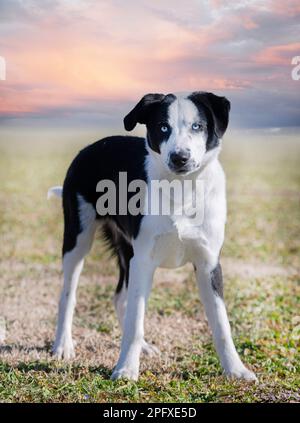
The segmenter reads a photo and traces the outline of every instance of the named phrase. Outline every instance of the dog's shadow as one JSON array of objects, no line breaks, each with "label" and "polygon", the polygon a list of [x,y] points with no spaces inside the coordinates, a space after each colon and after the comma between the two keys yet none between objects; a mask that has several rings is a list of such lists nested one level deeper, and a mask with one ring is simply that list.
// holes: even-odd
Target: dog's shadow
[{"label": "dog's shadow", "polygon": [[41,346],[37,346],[29,347],[17,344],[11,344],[9,345],[0,345],[0,354],[5,353],[11,353],[16,350],[16,351],[21,352],[30,352],[34,351],[41,352],[50,352],[51,348],[51,345],[45,344],[45,346],[39,347]]},{"label": "dog's shadow", "polygon": [[[58,373],[65,373],[70,371],[70,368],[76,373],[86,366],[84,366],[77,362],[59,362],[53,358],[48,361],[46,357],[45,361],[40,361],[36,360],[27,362],[21,361],[15,364],[5,363],[2,359],[0,362],[0,372],[7,373],[11,372],[13,370],[18,370],[25,373],[28,373],[33,371],[49,373],[53,372]],[[39,352],[45,352],[51,354],[52,343],[48,342],[43,346],[36,346],[30,347],[17,344],[4,345],[0,345],[0,353],[13,353],[14,351],[23,352],[30,352],[34,351]],[[88,366],[89,373],[100,375],[103,379],[108,380],[110,379],[112,369],[111,369],[101,364],[98,366]]]}]

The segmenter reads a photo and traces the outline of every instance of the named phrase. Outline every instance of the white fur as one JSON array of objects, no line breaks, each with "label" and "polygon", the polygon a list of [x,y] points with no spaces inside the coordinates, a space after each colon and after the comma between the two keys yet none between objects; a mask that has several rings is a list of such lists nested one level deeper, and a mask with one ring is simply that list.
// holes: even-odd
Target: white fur
[{"label": "white fur", "polygon": [[212,267],[210,263],[204,260],[203,261],[200,256],[196,266],[197,282],[199,289],[201,299],[205,308],[208,321],[212,331],[215,347],[226,375],[230,377],[241,378],[248,380],[256,380],[255,375],[244,366],[239,357],[233,342],[230,327],[224,302],[222,298],[215,293],[212,287],[210,273]]},{"label": "white fur", "polygon": [[[114,304],[120,327],[122,331],[124,330],[125,314],[127,305],[127,301],[128,293],[125,281],[124,282],[122,288],[120,292],[115,294],[114,299]],[[160,353],[158,349],[155,346],[148,343],[143,339],[142,344],[142,351],[144,354],[152,356],[152,355],[156,355]]]},{"label": "white fur", "polygon": [[188,100],[189,99],[179,97],[169,106],[169,123],[172,128],[172,132],[167,143],[163,143],[161,147],[161,158],[166,165],[168,164],[170,154],[177,151],[189,149],[191,153],[191,158],[196,162],[196,166],[199,167],[203,159],[206,149],[206,138],[205,131],[196,132],[196,133],[191,130],[193,123],[198,122],[199,118],[199,111],[192,101]]},{"label": "white fur", "polygon": [[155,268],[153,264],[147,260],[148,255],[150,251],[148,244],[138,242],[134,247],[136,254],[130,261],[130,271],[128,293],[128,301],[125,316],[124,330],[122,340],[121,351],[118,363],[112,375],[113,380],[123,377],[134,380],[138,380],[140,359],[139,359],[143,344],[144,338],[144,318],[147,300],[150,292]]}]

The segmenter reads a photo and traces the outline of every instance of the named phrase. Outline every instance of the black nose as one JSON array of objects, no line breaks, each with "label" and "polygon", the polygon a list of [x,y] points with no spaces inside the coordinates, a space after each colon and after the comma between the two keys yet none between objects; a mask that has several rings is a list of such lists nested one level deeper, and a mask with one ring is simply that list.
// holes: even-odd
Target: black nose
[{"label": "black nose", "polygon": [[174,167],[178,168],[184,166],[188,161],[190,157],[190,151],[188,150],[179,150],[181,151],[173,152],[170,155],[170,161]]}]

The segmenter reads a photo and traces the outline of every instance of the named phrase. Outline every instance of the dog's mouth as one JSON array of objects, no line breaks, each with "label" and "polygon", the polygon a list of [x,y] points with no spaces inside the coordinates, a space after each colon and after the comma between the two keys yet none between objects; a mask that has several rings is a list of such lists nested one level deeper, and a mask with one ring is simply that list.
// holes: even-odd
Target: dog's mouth
[{"label": "dog's mouth", "polygon": [[193,161],[190,162],[182,166],[175,166],[171,163],[168,164],[168,167],[171,172],[177,175],[179,175],[183,176],[191,173],[199,169],[200,167],[200,165]]}]

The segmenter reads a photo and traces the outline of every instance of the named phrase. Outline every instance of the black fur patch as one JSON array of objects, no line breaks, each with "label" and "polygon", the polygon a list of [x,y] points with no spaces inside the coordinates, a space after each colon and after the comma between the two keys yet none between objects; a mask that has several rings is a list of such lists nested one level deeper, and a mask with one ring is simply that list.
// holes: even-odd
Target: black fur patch
[{"label": "black fur patch", "polygon": [[[127,172],[127,186],[133,180],[139,179],[146,181],[146,174],[144,165],[145,159],[148,153],[145,147],[145,142],[144,138],[123,136],[114,136],[106,138],[88,146],[79,152],[69,167],[64,183],[63,190],[63,202],[65,225],[65,230],[63,248],[63,254],[73,249],[76,243],[77,236],[81,231],[78,207],[77,194],[79,194],[96,209],[96,203],[100,194],[96,192],[96,187],[98,182],[104,179],[113,180],[118,187],[119,172]],[[123,233],[122,241],[132,238],[136,238],[139,231],[141,221],[143,217],[141,214],[136,216],[130,214],[124,215],[106,216],[104,217],[97,214],[97,219],[104,219],[108,222],[111,221],[110,229],[106,231],[106,237],[111,239],[112,247],[117,244],[113,241],[114,236],[120,237]],[[130,256],[128,241],[122,255],[121,260]],[[112,235],[116,227],[121,234]],[[134,193],[128,193],[128,201]],[[123,268],[126,273],[125,264]]]},{"label": "black fur patch", "polygon": [[213,290],[222,298],[224,298],[223,295],[223,282],[222,269],[220,264],[219,262],[215,269],[211,272],[211,281]]},{"label": "black fur patch", "polygon": [[129,131],[133,130],[137,123],[145,124],[147,129],[147,141],[151,149],[160,154],[160,147],[161,143],[167,140],[170,136],[171,128],[165,134],[160,130],[161,126],[165,126],[169,127],[168,120],[168,110],[171,103],[176,99],[176,95],[170,94],[166,95],[162,94],[146,94],[139,102],[129,114],[124,119],[124,123],[125,129]]},{"label": "black fur patch", "polygon": [[113,255],[117,257],[118,261],[119,269],[119,279],[118,284],[116,289],[116,293],[119,293],[122,289],[124,281],[128,289],[129,277],[129,265],[130,261],[134,254],[133,249],[131,243],[130,243],[112,220],[108,220],[103,226],[102,230],[104,237],[107,242],[108,246],[112,251]]},{"label": "black fur patch", "polygon": [[208,151],[218,146],[219,144],[219,140],[223,135],[227,128],[229,120],[230,102],[224,97],[219,97],[214,94],[206,92],[194,92],[188,97],[196,106],[199,110],[200,113],[205,113],[206,118],[207,122],[207,130],[208,134],[206,146],[206,150]]},{"label": "black fur patch", "polygon": [[[169,119],[168,112],[170,104],[177,98],[173,95],[169,94],[162,100],[160,104],[155,107],[150,114],[146,123],[147,131],[147,140],[149,145],[152,149],[158,153],[160,153],[160,147],[163,142],[168,140],[172,130],[169,125],[168,120]],[[164,133],[161,130],[161,126],[165,126],[168,128],[168,132]]]},{"label": "black fur patch", "polygon": [[[62,253],[63,255],[67,252],[72,250],[76,245],[77,235],[81,232],[82,228],[81,228],[79,216],[78,211],[78,203],[77,196],[74,192],[70,192],[70,194],[63,197],[64,228],[63,242]],[[64,189],[68,190],[68,183],[64,185]]]}]

